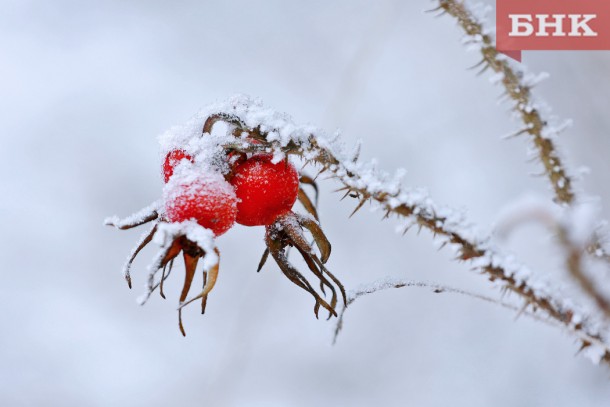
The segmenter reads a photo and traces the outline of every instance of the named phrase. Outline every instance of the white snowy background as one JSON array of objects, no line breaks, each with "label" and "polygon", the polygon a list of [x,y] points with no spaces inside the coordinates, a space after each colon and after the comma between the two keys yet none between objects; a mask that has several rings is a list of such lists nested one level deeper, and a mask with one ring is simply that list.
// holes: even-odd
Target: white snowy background
[{"label": "white snowy background", "polygon": [[[331,131],[341,128],[348,143],[363,139],[363,158],[377,158],[383,169],[407,168],[406,185],[427,186],[437,202],[467,208],[471,218],[488,229],[506,203],[532,191],[551,197],[546,179],[531,176],[538,166],[526,162],[524,139],[499,140],[517,125],[497,99],[501,90],[467,69],[479,59],[460,45],[461,31],[451,17],[436,18],[422,12],[434,4],[426,0],[250,1],[51,1],[1,0],[0,5],[0,169],[2,175],[0,209],[0,406],[132,406],[136,405],[277,406],[607,406],[610,399],[610,373],[577,355],[573,339],[556,329],[475,299],[411,288],[378,293],[358,300],[346,314],[344,330],[335,346],[330,346],[335,322],[314,319],[312,298],[288,281],[270,261],[259,275],[255,270],[264,247],[260,228],[236,227],[218,241],[223,255],[219,282],[209,299],[206,316],[199,315],[195,306],[185,312],[186,339],[179,334],[175,309],[182,280],[179,268],[167,286],[168,301],[156,297],[143,308],[136,304],[153,251],[145,250],[133,268],[134,290],[128,289],[119,271],[141,230],[123,232],[101,225],[106,215],[128,215],[161,196],[157,136],[172,125],[184,121],[207,104],[239,92],[261,97],[268,105]],[[356,203],[331,192],[337,186],[327,180],[321,200],[322,223],[334,249],[328,266],[349,288],[387,276],[431,281],[499,297],[485,278],[452,261],[448,251],[437,253],[428,234],[395,235],[394,224],[364,210],[347,220]],[[610,54],[603,52],[527,52],[523,58],[532,71],[548,71],[552,77],[536,88],[559,116],[574,119],[575,126],[561,136],[571,164],[592,169],[580,186],[604,199],[603,214],[610,218],[610,115]],[[538,225],[519,228],[507,243],[536,273],[567,282],[558,251],[547,231]]]}]

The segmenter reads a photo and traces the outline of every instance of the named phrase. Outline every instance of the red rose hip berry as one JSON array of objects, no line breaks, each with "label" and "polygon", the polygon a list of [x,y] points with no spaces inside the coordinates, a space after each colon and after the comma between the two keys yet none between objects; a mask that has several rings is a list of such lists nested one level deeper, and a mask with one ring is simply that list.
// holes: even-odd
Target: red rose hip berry
[{"label": "red rose hip berry", "polygon": [[177,150],[173,150],[168,153],[164,159],[163,168],[164,182],[167,183],[172,176],[175,168],[182,160],[187,160],[192,162],[193,158],[183,150],[179,149]]},{"label": "red rose hip berry", "polygon": [[268,155],[253,156],[234,168],[234,175],[231,181],[238,199],[237,208],[237,223],[248,226],[268,225],[274,222],[279,215],[291,210],[298,196],[299,182],[298,174],[294,166],[285,160],[272,164],[272,157]]},{"label": "red rose hip berry", "polygon": [[222,235],[232,227],[236,220],[237,208],[237,199],[233,188],[222,176],[214,174],[200,177],[193,181],[185,182],[172,182],[167,185],[164,193],[166,214],[167,218],[170,222],[181,222],[194,219],[200,225],[213,231],[216,237]]}]

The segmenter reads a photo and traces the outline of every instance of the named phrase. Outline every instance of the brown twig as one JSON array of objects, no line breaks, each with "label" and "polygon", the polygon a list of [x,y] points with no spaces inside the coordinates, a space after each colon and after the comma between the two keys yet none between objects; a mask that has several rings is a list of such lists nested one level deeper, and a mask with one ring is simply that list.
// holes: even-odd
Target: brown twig
[{"label": "brown twig", "polygon": [[[501,82],[505,90],[505,94],[514,102],[514,109],[519,115],[525,126],[514,135],[529,134],[538,152],[538,156],[544,167],[545,172],[553,188],[556,202],[567,205],[573,205],[577,197],[573,189],[573,179],[569,174],[554,142],[548,135],[554,131],[536,106],[531,91],[531,85],[525,83],[522,73],[514,68],[504,55],[500,54],[494,44],[494,38],[486,32],[482,24],[472,13],[463,2],[454,0],[439,0],[439,9],[456,18],[459,24],[468,36],[476,38],[480,45],[480,50],[482,57],[481,65],[486,69],[490,68],[501,77]],[[584,291],[590,295],[606,313],[606,302],[601,300],[601,293],[597,292],[591,279],[578,268],[569,267],[569,271]],[[610,255],[601,244],[600,237],[596,236],[585,249],[589,254],[610,263]]]},{"label": "brown twig", "polygon": [[551,129],[534,102],[531,92],[531,86],[523,82],[523,76],[520,71],[515,70],[505,56],[500,54],[494,44],[494,38],[485,31],[482,23],[478,21],[462,2],[454,0],[439,0],[439,8],[457,19],[459,24],[469,36],[476,38],[480,41],[482,59],[482,65],[501,75],[501,82],[508,97],[514,101],[514,108],[523,122],[524,127],[518,134],[529,134],[536,147],[546,173],[553,188],[558,202],[572,204],[575,197],[573,190],[573,180],[568,173],[553,141],[544,133]]}]

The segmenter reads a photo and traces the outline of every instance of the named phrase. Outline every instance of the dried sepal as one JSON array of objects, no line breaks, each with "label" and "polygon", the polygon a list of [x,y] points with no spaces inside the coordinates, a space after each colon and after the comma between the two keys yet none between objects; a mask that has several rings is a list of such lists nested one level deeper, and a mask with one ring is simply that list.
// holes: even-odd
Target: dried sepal
[{"label": "dried sepal", "polygon": [[316,302],[314,310],[317,319],[319,316],[318,312],[320,306],[321,306],[330,312],[329,313],[335,316],[337,315],[336,311],[315,291],[309,282],[288,260],[285,255],[284,248],[285,246],[278,242],[270,242],[269,244],[271,256],[274,258],[280,269],[289,280],[309,293],[315,298]]},{"label": "dried sepal", "polygon": [[269,255],[269,248],[266,248],[259,262],[258,269],[257,267],[257,272],[260,272],[267,260]]},{"label": "dried sepal", "polygon": [[[205,312],[206,307],[207,303],[207,295],[206,295],[202,297],[201,306],[201,314],[204,314]],[[207,283],[207,272],[204,270],[202,274],[203,280],[203,285],[202,287],[204,290]]]},{"label": "dried sepal", "polygon": [[153,237],[157,230],[157,224],[155,224],[148,233],[145,233],[140,240],[133,251],[125,265],[123,271],[124,276],[127,282],[130,289],[132,288],[132,283],[130,271],[134,260],[142,249],[151,242]]},{"label": "dried sepal", "polygon": [[106,225],[115,227],[121,230],[125,230],[133,228],[144,224],[159,218],[159,202],[154,202],[154,203],[144,208],[138,212],[124,219],[120,219],[116,216],[109,217],[104,220],[104,224]]},{"label": "dried sepal", "polygon": [[[185,300],[187,295],[181,296],[179,310],[180,310],[191,303],[199,299],[205,299],[215,286],[217,280],[219,268],[219,260],[206,272],[206,278],[205,284],[203,290],[199,294],[192,298],[186,301]],[[218,259],[219,259],[220,255],[219,251],[215,248],[214,250]]]},{"label": "dried sepal", "polygon": [[[219,265],[217,260],[210,270],[203,270],[204,289],[197,297],[185,302],[194,278],[199,260],[207,255],[206,250],[201,246],[206,246],[205,239],[200,243],[201,230],[212,233],[195,223],[169,223],[163,219],[159,219],[153,226],[150,231],[144,234],[132,252],[124,268],[124,275],[131,289],[131,278],[130,269],[133,262],[140,251],[152,241],[157,239],[161,241],[161,249],[157,254],[149,268],[149,272],[146,292],[139,300],[140,304],[144,305],[155,290],[159,289],[161,297],[165,299],[163,288],[164,283],[171,273],[175,258],[182,252],[185,266],[185,278],[179,301],[179,326],[181,333],[185,335],[181,312],[183,307],[198,298],[202,298],[202,314],[205,310],[207,295],[214,286],[218,272]],[[128,229],[159,218],[156,203],[148,208],[124,220],[120,220],[116,217],[107,219],[105,223],[121,229]],[[159,281],[155,281],[155,277],[160,270],[162,275]],[[217,259],[219,259],[219,251],[213,247]],[[188,238],[191,233],[195,236],[194,241]],[[207,272],[211,273],[209,279]]]},{"label": "dried sepal", "polygon": [[[329,258],[331,246],[329,242],[316,221],[306,216],[302,216],[291,212],[279,216],[275,223],[266,227],[265,241],[269,252],[272,256],[285,276],[296,285],[300,287],[312,295],[316,301],[314,312],[318,318],[318,312],[321,306],[329,312],[329,317],[337,316],[336,307],[338,301],[337,286],[341,292],[345,304],[346,299],[344,287],[324,266],[323,262],[316,254],[303,233],[304,229],[310,230],[325,262]],[[320,296],[305,277],[288,261],[286,253],[288,247],[295,247],[302,257],[310,270],[319,281],[322,294],[326,296],[326,288],[330,289],[331,299],[329,303]]]},{"label": "dried sepal", "polygon": [[[318,205],[319,193],[319,189],[317,184],[314,179],[306,175],[301,175],[299,181],[302,184],[310,186],[314,189],[315,193],[315,197],[314,201],[316,206]],[[322,171],[323,173],[324,168],[318,173],[319,175]]]},{"label": "dried sepal", "polygon": [[315,195],[313,202],[303,188],[299,188],[298,197],[299,200],[305,209],[319,222],[319,216],[317,210],[319,199],[319,190],[317,184],[314,179],[306,175],[301,175],[299,181],[301,185],[308,185],[314,189]]},{"label": "dried sepal", "polygon": [[331,253],[331,244],[324,233],[319,224],[319,223],[314,220],[304,216],[297,215],[297,218],[300,225],[304,227],[310,232],[313,237],[316,244],[320,251],[320,259],[322,263],[326,263]]},{"label": "dried sepal", "polygon": [[298,193],[298,199],[308,213],[309,213],[317,220],[319,220],[318,212],[317,211],[316,206],[311,200],[305,191],[301,188],[299,188]]},{"label": "dried sepal", "polygon": [[160,295],[163,299],[166,299],[163,289],[164,281],[168,278],[171,273],[173,266],[174,260],[170,260],[170,262],[163,268],[162,275],[160,282],[158,283]]}]

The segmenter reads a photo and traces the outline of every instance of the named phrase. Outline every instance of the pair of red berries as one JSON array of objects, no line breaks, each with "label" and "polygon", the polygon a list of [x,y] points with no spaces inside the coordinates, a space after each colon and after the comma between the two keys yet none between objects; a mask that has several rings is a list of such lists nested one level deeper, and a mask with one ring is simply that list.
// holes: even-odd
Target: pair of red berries
[{"label": "pair of red berries", "polygon": [[[244,157],[234,162],[228,181],[223,176],[202,176],[193,181],[178,184],[166,200],[165,205],[167,218],[171,222],[180,222],[194,219],[202,226],[213,231],[216,236],[222,235],[236,223],[248,226],[270,225],[281,215],[291,210],[298,196],[299,178],[295,167],[286,160],[273,164],[271,155],[256,155],[249,158]],[[170,180],[177,165],[183,160],[192,161],[192,157],[182,150],[173,150],[166,157],[163,165],[164,179],[166,183]]]}]

